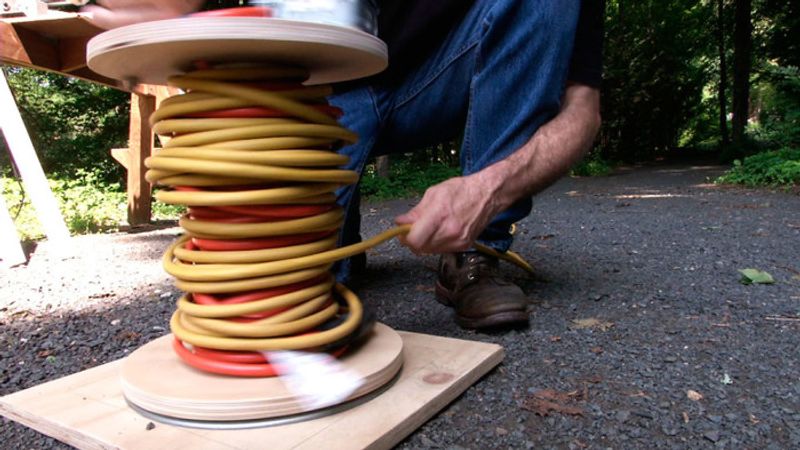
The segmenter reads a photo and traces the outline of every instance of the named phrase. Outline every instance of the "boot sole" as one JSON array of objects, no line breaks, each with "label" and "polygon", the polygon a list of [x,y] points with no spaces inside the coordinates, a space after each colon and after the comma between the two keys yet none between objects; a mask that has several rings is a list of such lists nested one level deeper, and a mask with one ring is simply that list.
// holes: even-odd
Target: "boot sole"
[{"label": "boot sole", "polygon": [[[528,311],[506,311],[493,314],[479,318],[475,318],[463,316],[454,311],[455,320],[457,324],[463,328],[470,329],[507,327],[512,326],[527,325],[529,321],[529,316]],[[437,281],[435,287],[435,296],[438,302],[449,307],[454,307],[451,297],[451,292],[443,286]]]}]

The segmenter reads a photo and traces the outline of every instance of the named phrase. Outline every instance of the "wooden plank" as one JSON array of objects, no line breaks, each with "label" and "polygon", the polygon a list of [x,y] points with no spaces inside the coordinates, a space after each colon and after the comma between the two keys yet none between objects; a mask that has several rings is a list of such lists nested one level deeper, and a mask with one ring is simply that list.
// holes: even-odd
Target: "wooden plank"
[{"label": "wooden plank", "polygon": [[32,63],[25,50],[24,46],[13,25],[4,22],[0,22],[0,62],[21,65],[31,65]]},{"label": "wooden plank", "polygon": [[3,53],[7,52],[16,56],[12,59],[1,61],[13,64],[44,68],[50,70],[56,70],[60,67],[60,63],[56,44],[54,40],[46,38],[30,30],[24,29],[17,29],[7,24],[2,24],[3,31],[0,35],[0,47],[11,46],[11,50],[5,50]]},{"label": "wooden plank", "polygon": [[58,40],[58,48],[60,64],[59,71],[69,73],[87,67],[86,58],[86,45],[91,37],[76,37],[74,38],[66,38]]},{"label": "wooden plank", "polygon": [[131,226],[149,223],[151,216],[151,186],[145,178],[146,168],[143,161],[151,155],[154,139],[151,127],[148,120],[151,114],[155,111],[156,101],[155,96],[132,93],[131,98],[131,105],[129,139],[129,152],[127,180],[128,210],[128,221]]},{"label": "wooden plank", "polygon": [[404,366],[398,380],[382,395],[355,408],[330,416],[306,422],[267,428],[231,431],[189,429],[160,424],[147,431],[148,420],[126,407],[118,381],[120,360],[0,398],[0,414],[79,448],[136,449],[166,448],[241,449],[263,448],[280,449],[339,449],[358,448],[389,449],[434,415],[500,362],[503,357],[502,348],[496,345],[406,332],[400,332],[404,345]]},{"label": "wooden plank", "polygon": [[4,22],[8,23],[19,29],[29,30],[33,32],[47,37],[59,39],[63,38],[92,37],[103,32],[104,30],[91,23],[85,14],[50,11],[46,16],[5,19]]},{"label": "wooden plank", "polygon": [[2,181],[0,181],[0,257],[3,265],[9,267],[25,263],[27,259],[19,239],[17,231],[12,218],[7,207],[4,196],[2,194],[4,187]]},{"label": "wooden plank", "polygon": [[110,152],[113,159],[114,159],[127,170],[129,164],[130,158],[130,154],[129,149],[125,148],[113,148]]},{"label": "wooden plank", "polygon": [[89,39],[103,31],[93,25],[83,16],[64,13],[64,16],[37,18],[8,19],[0,22],[0,62],[20,66],[43,70],[71,76],[125,90],[119,81],[97,74],[86,67],[85,54],[85,46]]},{"label": "wooden plank", "polygon": [[59,206],[50,188],[27,131],[3,72],[0,70],[0,115],[3,119],[0,125],[11,153],[25,185],[26,190],[37,213],[38,218],[43,227],[48,239],[58,247],[64,247],[69,240],[70,235],[60,212]]}]

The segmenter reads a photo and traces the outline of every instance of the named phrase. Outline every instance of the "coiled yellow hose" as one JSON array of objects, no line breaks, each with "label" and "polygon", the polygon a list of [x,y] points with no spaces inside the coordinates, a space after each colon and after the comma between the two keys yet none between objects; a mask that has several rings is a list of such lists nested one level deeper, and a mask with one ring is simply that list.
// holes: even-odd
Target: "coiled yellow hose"
[{"label": "coiled yellow hose", "polygon": [[[178,287],[188,293],[179,300],[170,324],[173,334],[184,343],[215,350],[250,351],[312,349],[341,340],[356,331],[364,315],[360,300],[344,286],[335,283],[329,272],[332,262],[361,253],[382,242],[408,232],[411,226],[396,227],[356,245],[335,249],[337,231],[343,221],[343,210],[335,204],[335,189],[358,181],[358,173],[337,168],[348,161],[334,149],[357,141],[357,135],[340,126],[325,99],[332,92],[328,86],[303,87],[298,84],[309,75],[302,69],[290,67],[207,68],[169,79],[170,84],[188,92],[166,99],[150,119],[156,133],[169,138],[158,153],[146,160],[148,181],[176,188],[158,192],[155,197],[162,202],[189,206],[189,211],[179,222],[187,233],[170,246],[163,258],[164,269],[176,278]],[[270,220],[227,220],[234,215],[199,213],[204,208],[249,208],[300,207],[304,205],[319,210],[313,214]],[[202,239],[229,243],[316,234],[321,237],[285,246],[236,250],[204,250],[193,242]],[[257,107],[278,117],[219,117],[218,111]],[[482,246],[482,250],[531,270],[516,253],[500,254]],[[197,302],[201,295],[220,295],[224,300],[209,305]],[[247,302],[225,302],[226,296],[248,294]],[[346,302],[346,307],[329,299],[333,287]],[[316,328],[333,321],[334,325],[312,333]],[[273,289],[272,293],[259,298],[260,291]],[[266,82],[275,85],[266,89],[256,84]],[[294,287],[285,292],[279,290],[287,286]]]},{"label": "coiled yellow hose", "polygon": [[[200,219],[189,213],[179,221],[187,233],[170,247],[162,260],[166,271],[177,278],[179,287],[188,291],[179,301],[170,325],[175,336],[185,343],[218,350],[251,351],[312,348],[340,340],[356,330],[362,318],[362,307],[357,297],[342,286],[335,286],[348,305],[344,309],[329,300],[334,282],[328,272],[331,262],[363,252],[368,248],[407,231],[409,227],[399,227],[357,245],[335,250],[335,231],[342,225],[343,211],[334,205],[334,189],[357,181],[357,173],[336,168],[348,160],[334,151],[335,146],[355,142],[358,136],[338,125],[335,118],[317,108],[331,92],[327,87],[304,87],[271,92],[244,84],[270,81],[286,84],[303,80],[308,75],[301,68],[258,68],[201,70],[170,79],[170,84],[189,92],[166,99],[150,119],[157,134],[171,136],[160,152],[146,161],[148,182],[200,189],[163,191],[155,196],[166,203],[205,207],[263,205],[332,205],[327,211],[300,218],[239,223]],[[230,251],[205,251],[185,246],[193,237],[224,241],[326,232],[334,232],[318,240],[284,247]],[[248,292],[311,281],[320,281],[287,293],[241,303],[208,305],[193,302],[195,294],[222,294]],[[218,110],[256,106],[283,113],[277,118],[198,118],[193,116]],[[306,334],[346,311],[347,317],[332,329]],[[271,311],[281,312],[249,322],[236,322],[229,319]]]}]

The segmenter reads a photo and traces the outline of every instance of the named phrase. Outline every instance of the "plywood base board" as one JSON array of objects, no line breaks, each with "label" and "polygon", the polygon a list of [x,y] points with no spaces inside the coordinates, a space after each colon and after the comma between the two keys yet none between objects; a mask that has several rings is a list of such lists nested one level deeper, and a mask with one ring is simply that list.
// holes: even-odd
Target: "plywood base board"
[{"label": "plywood base board", "polygon": [[206,430],[183,428],[160,424],[148,431],[149,420],[137,414],[126,405],[119,383],[120,360],[0,398],[0,414],[78,448],[137,449],[167,448],[182,449],[246,449],[259,448],[282,449],[339,449],[362,448],[383,449],[390,448],[428,420],[503,359],[503,349],[496,345],[400,331],[403,341],[404,363],[399,379],[387,391],[371,401],[341,413],[305,422],[267,428],[244,430]]},{"label": "plywood base board", "polygon": [[[230,421],[251,420],[280,417],[306,412],[308,398],[299,397],[278,378],[239,378],[213,374],[193,369],[175,356],[172,347],[172,335],[159,338],[141,347],[126,358],[121,367],[121,383],[123,392],[128,401],[150,412],[176,418],[212,421]],[[351,376],[357,376],[362,382],[346,400],[352,400],[378,389],[393,379],[403,364],[402,339],[396,331],[381,323],[376,323],[368,339],[355,351],[349,352],[338,360],[339,368]],[[319,377],[326,379],[320,372]]]}]

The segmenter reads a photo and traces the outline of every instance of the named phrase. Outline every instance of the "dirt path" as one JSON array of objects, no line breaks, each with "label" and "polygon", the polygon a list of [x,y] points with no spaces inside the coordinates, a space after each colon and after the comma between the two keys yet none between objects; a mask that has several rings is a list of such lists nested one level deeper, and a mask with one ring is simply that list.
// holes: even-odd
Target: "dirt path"
[{"label": "dirt path", "polygon": [[[532,299],[530,328],[497,335],[462,331],[450,320],[450,312],[432,299],[435,257],[417,258],[394,242],[370,252],[368,275],[358,282],[358,292],[384,322],[399,329],[494,342],[506,347],[505,362],[402,444],[406,448],[620,448],[645,447],[800,448],[800,238],[800,196],[785,193],[713,187],[706,182],[721,171],[716,167],[669,166],[624,170],[611,177],[564,180],[537,198],[533,214],[520,224],[515,249],[530,260],[546,282],[519,278]],[[76,239],[82,254],[59,264],[43,244],[28,266],[0,273],[0,394],[5,394],[118,358],[164,332],[177,293],[157,264],[162,250],[178,231],[170,229],[133,235],[86,236]],[[365,236],[390,226],[392,217],[408,208],[412,199],[365,205]],[[0,440],[7,448],[46,448],[60,445],[19,425],[3,422]],[[741,285],[737,269],[750,267],[768,271],[777,281],[772,285]],[[690,389],[703,397],[693,401],[686,394]]]}]

